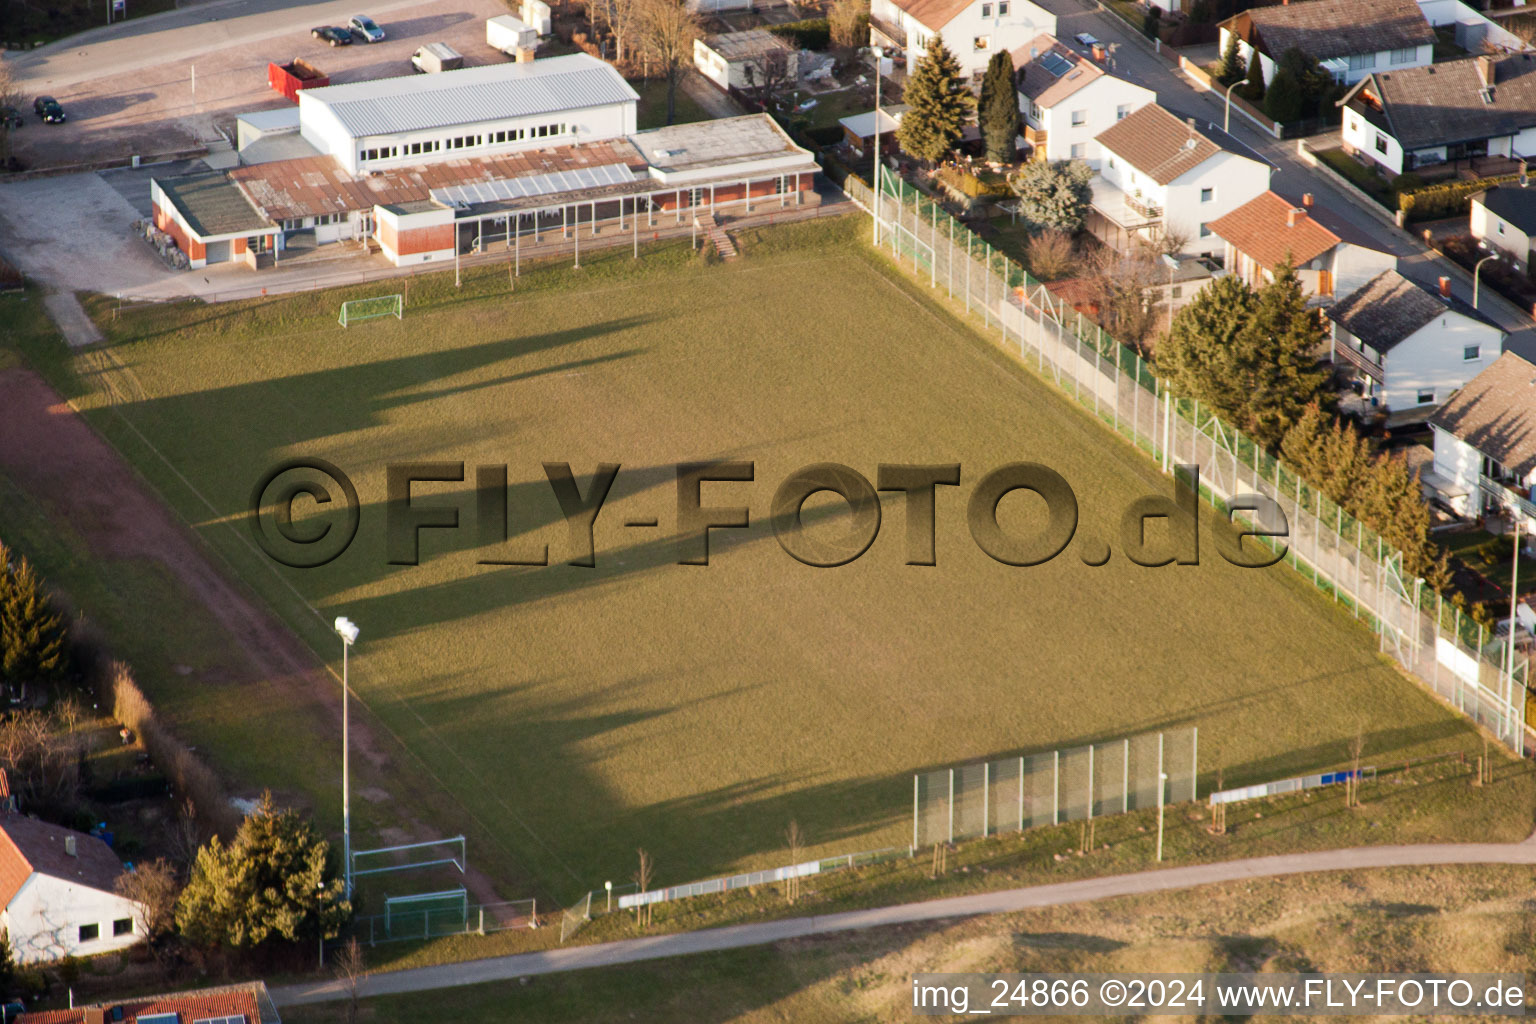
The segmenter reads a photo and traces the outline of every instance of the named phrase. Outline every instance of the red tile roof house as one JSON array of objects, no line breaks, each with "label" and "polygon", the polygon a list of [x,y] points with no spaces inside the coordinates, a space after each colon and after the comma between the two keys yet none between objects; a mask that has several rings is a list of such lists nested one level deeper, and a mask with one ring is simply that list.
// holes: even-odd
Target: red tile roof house
[{"label": "red tile roof house", "polygon": [[125,867],[102,839],[15,813],[0,815],[0,927],[6,928],[17,963],[49,962],[67,955],[86,956],[119,950],[140,941],[137,904],[114,894],[115,883]]},{"label": "red tile roof house", "polygon": [[140,997],[67,1009],[23,1013],[13,1024],[282,1024],[264,983],[257,982],[147,997]]}]

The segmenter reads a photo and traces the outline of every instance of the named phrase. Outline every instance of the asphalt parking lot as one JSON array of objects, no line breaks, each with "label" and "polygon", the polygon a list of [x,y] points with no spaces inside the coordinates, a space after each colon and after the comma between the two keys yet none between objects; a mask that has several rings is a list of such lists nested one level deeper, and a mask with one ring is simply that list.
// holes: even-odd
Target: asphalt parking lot
[{"label": "asphalt parking lot", "polygon": [[[444,41],[464,55],[467,66],[507,60],[485,42],[484,19],[508,12],[500,0],[440,0],[434,3],[375,6],[372,12],[389,37],[380,43],[332,47],[310,36],[313,25],[346,23],[339,4],[324,4],[263,20],[276,33],[232,45],[212,6],[206,25],[186,25],[140,37],[142,51],[174,53],[165,61],[70,82],[75,75],[57,75],[58,57],[35,73],[22,66],[26,127],[13,134],[15,156],[30,170],[140,157],[149,160],[234,138],[234,121],[241,112],[281,107],[288,103],[267,86],[267,64],[301,57],[340,83],[411,74],[410,55],[425,42]],[[64,125],[46,125],[31,114],[32,97],[45,93],[55,96],[65,108],[69,119]],[[76,51],[79,66],[90,67],[89,45]],[[351,13],[368,13],[371,7],[364,1]]]}]

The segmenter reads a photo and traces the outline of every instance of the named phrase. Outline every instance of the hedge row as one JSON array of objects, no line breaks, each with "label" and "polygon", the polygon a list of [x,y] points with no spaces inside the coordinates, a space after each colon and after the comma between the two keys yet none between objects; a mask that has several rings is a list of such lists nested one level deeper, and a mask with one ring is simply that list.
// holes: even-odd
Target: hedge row
[{"label": "hedge row", "polygon": [[815,51],[827,50],[831,42],[829,21],[824,17],[768,26],[772,33],[792,40],[798,48]]},{"label": "hedge row", "polygon": [[1469,181],[1461,180],[1440,183],[1400,193],[1398,197],[1399,208],[1408,220],[1429,220],[1457,216],[1469,213],[1471,196],[1493,186],[1518,182],[1519,174],[1509,174]]}]

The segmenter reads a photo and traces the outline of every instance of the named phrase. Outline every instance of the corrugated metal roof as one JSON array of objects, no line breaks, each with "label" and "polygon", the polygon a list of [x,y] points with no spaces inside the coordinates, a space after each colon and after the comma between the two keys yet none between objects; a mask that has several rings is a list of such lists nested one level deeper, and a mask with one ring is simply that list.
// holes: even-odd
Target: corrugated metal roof
[{"label": "corrugated metal roof", "polygon": [[467,205],[516,199],[579,190],[631,184],[639,178],[626,164],[609,164],[514,178],[472,183],[431,190],[432,200],[451,206]]},{"label": "corrugated metal roof", "polygon": [[303,90],[300,94],[301,107],[314,102],[329,108],[352,138],[381,135],[543,114],[551,114],[638,99],[638,95],[612,66],[587,54],[575,54],[521,63],[498,64]]}]

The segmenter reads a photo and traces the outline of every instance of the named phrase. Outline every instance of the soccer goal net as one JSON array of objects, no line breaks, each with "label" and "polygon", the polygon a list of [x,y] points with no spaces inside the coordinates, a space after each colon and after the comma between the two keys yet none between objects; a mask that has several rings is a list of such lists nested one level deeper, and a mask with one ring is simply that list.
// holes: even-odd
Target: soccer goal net
[{"label": "soccer goal net", "polygon": [[384,931],[386,936],[393,937],[399,936],[429,938],[436,935],[452,934],[464,931],[468,920],[467,891],[461,887],[452,890],[386,898],[384,905]]},{"label": "soccer goal net", "polygon": [[398,319],[403,318],[403,296],[399,294],[347,301],[342,304],[339,317],[340,324],[345,328],[351,323],[386,316],[393,316]]},{"label": "soccer goal net", "polygon": [[352,851],[352,874],[353,878],[400,871],[444,867],[462,874],[465,869],[465,838],[461,835],[452,838],[366,850]]}]

